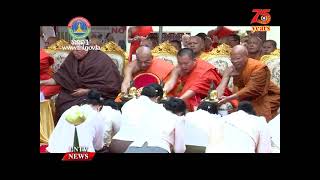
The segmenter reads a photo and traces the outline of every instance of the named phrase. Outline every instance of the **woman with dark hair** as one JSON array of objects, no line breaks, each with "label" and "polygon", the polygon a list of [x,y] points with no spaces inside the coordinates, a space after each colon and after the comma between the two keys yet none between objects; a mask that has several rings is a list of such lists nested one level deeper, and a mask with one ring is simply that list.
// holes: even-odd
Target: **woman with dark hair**
[{"label": "woman with dark hair", "polygon": [[[79,141],[79,146],[81,147],[88,148],[88,152],[94,152],[102,149],[104,144],[103,140],[104,128],[104,122],[102,117],[99,112],[102,107],[102,102],[101,93],[95,90],[90,90],[88,94],[85,103],[87,103],[80,106],[77,105],[73,106],[64,112],[60,118],[55,128],[49,138],[48,146],[47,151],[51,153],[62,153],[71,152],[74,145],[74,141],[75,127],[77,128],[77,134]],[[70,119],[81,119],[81,123],[77,123],[76,125],[70,123]]]},{"label": "woman with dark hair", "polygon": [[113,141],[116,140],[117,142],[122,141],[123,143],[116,144],[119,147],[126,143],[129,147],[125,150],[121,151],[127,153],[172,153],[170,152],[183,153],[185,150],[185,145],[183,139],[183,125],[178,117],[167,111],[162,105],[157,103],[162,95],[163,94],[162,89],[158,89],[156,85],[151,84],[143,88],[140,97],[129,100],[122,108],[122,115],[123,119],[120,131],[113,137]]},{"label": "woman with dark hair", "polygon": [[238,110],[238,111],[241,110],[245,111],[247,113],[252,115],[256,115],[256,113],[250,101],[241,101],[240,103],[239,101]]},{"label": "woman with dark hair", "polygon": [[218,114],[218,107],[217,103],[205,101],[203,101],[203,102],[199,104],[198,108],[197,108],[198,110],[201,109],[208,112],[212,114]]},{"label": "woman with dark hair", "polygon": [[164,102],[164,105],[165,109],[166,109],[171,112],[179,116],[184,116],[186,113],[186,106],[185,102],[181,99],[173,97],[171,97],[168,101]]}]

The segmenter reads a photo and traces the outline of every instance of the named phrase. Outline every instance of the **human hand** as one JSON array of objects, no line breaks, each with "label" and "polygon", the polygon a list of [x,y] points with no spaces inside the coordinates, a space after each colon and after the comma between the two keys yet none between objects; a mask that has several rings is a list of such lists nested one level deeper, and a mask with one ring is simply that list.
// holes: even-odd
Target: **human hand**
[{"label": "human hand", "polygon": [[79,96],[77,97],[87,95],[90,90],[91,89],[87,89],[79,88],[73,91],[75,92],[70,95],[75,96]]}]

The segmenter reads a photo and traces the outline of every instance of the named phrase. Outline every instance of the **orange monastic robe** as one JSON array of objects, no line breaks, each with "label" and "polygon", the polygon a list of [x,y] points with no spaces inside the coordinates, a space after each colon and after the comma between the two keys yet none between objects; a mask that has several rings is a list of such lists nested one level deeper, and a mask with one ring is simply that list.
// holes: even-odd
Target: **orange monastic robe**
[{"label": "orange monastic robe", "polygon": [[249,58],[247,63],[245,67],[239,76],[234,76],[234,85],[238,87],[239,91],[236,93],[239,97],[240,100],[246,100],[251,101],[254,108],[257,114],[266,117],[267,121],[271,120],[275,116],[280,105],[280,88],[275,85],[275,84],[271,82],[270,77],[271,77],[270,72],[267,66],[259,61]]},{"label": "orange monastic robe", "polygon": [[155,75],[162,81],[166,82],[167,78],[168,79],[171,72],[174,66],[168,62],[165,61],[160,59],[154,58],[149,68],[145,71],[141,71],[133,75],[133,78],[138,75],[142,73],[151,73]]},{"label": "orange monastic robe", "polygon": [[[196,63],[196,64],[194,68],[188,75],[181,77],[178,78],[177,83],[171,92],[167,95],[172,96],[179,97],[183,95],[187,90],[191,90],[195,92],[197,94],[196,95],[186,100],[187,107],[189,111],[194,111],[196,106],[197,107],[200,103],[201,99],[205,98],[207,95],[210,88],[211,81],[212,82],[213,82],[216,88],[220,83],[222,78],[220,74],[219,74],[214,66],[202,60],[198,59],[197,58]],[[232,94],[229,89],[226,88],[224,95],[228,96]]]},{"label": "orange monastic robe", "polygon": [[[46,80],[52,78],[52,69],[49,67],[54,63],[54,59],[47,54],[43,49],[40,49],[40,80]],[[48,98],[60,92],[60,86],[58,85],[47,85],[49,86],[42,85],[41,87],[40,85],[40,90],[43,92],[45,97]]]}]

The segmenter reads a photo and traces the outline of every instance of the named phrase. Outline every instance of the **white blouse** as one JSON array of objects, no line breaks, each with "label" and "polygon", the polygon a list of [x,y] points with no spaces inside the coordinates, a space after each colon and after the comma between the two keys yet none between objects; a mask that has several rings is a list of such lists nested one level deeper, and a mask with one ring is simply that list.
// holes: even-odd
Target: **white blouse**
[{"label": "white blouse", "polygon": [[[104,130],[103,121],[100,114],[96,111],[89,105],[84,105],[79,107],[86,117],[86,120],[81,124],[77,126],[77,133],[80,147],[84,147],[88,148],[88,152],[94,152],[103,148],[103,134]],[[47,151],[51,153],[63,153],[70,152],[72,146],[73,148],[74,138],[75,126],[71,124],[65,120],[66,115],[69,113],[69,109],[63,113],[58,122],[51,135],[50,135],[48,144]]]},{"label": "white blouse", "polygon": [[137,99],[133,99],[129,101],[123,106],[122,111],[123,120],[121,126],[120,131],[112,138],[114,139],[125,140],[134,142],[129,146],[142,147],[145,142],[147,142],[149,146],[156,146],[165,149],[169,152],[171,152],[172,147],[175,153],[182,153],[185,151],[184,136],[184,123],[182,119],[178,116],[168,111],[160,104],[155,103],[145,96],[141,96]]}]

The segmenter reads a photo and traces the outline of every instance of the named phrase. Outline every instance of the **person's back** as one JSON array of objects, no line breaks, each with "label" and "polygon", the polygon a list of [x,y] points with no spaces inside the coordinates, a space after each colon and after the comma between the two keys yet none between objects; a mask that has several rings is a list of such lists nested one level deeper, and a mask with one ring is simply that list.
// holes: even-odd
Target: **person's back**
[{"label": "person's back", "polygon": [[[211,136],[209,147],[207,152],[217,152],[240,153],[271,153],[271,146],[270,135],[268,129],[267,124],[264,117],[260,117],[248,114],[241,110],[236,112],[235,112],[221,118],[225,123],[220,129],[221,131],[220,135],[214,134],[216,132],[212,132],[215,136]],[[220,136],[220,139],[217,140],[216,136]]]},{"label": "person's back", "polygon": [[115,103],[111,104],[111,100],[106,100],[108,101],[104,101],[104,105],[99,113],[101,114],[102,118],[104,121],[104,131],[105,129],[104,136],[104,141],[105,145],[103,146],[109,147],[111,143],[112,139],[113,136],[119,131],[121,126],[122,116],[121,112],[114,106],[116,105]]},{"label": "person's back", "polygon": [[[85,115],[86,119],[82,124],[76,126],[77,130],[77,134],[79,139],[79,147],[88,147],[88,152],[95,152],[103,147],[103,121],[100,115],[89,106],[91,105],[84,105],[79,107],[84,115]],[[75,106],[73,106],[62,114],[59,121],[51,135],[49,139],[47,151],[51,153],[63,153],[70,152],[74,142],[74,138],[75,126],[66,121],[66,117]]]},{"label": "person's back", "polygon": [[[180,152],[184,151],[181,144],[178,144],[182,141],[177,141],[176,131],[177,124],[180,124],[181,128],[181,122],[179,118],[173,114],[165,110],[165,108],[160,104],[156,103],[158,95],[152,85],[143,88],[141,95],[138,99],[133,99],[129,101],[123,106],[122,111],[123,121],[119,133],[113,138],[117,139],[129,141],[134,141],[129,147],[126,152],[128,153],[141,152],[168,152],[170,153],[173,148],[175,152]],[[153,151],[153,148],[156,148],[156,151]],[[181,131],[178,130],[180,134]]]}]

